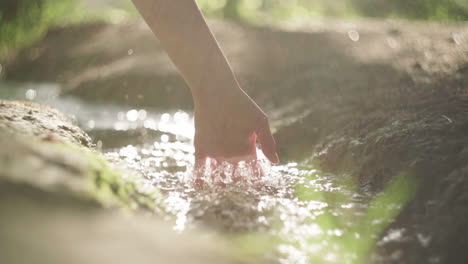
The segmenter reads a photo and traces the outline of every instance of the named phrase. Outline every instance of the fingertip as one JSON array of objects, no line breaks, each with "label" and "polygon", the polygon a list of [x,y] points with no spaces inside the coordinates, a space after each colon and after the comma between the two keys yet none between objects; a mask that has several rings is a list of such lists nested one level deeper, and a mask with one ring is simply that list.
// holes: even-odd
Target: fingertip
[{"label": "fingertip", "polygon": [[268,160],[274,164],[278,164],[280,161],[278,155],[276,151],[276,143],[273,137],[269,128],[268,124],[264,124],[266,125],[260,127],[258,131],[258,139],[264,154],[268,159]]},{"label": "fingertip", "polygon": [[278,154],[276,152],[270,153],[266,153],[264,152],[265,155],[271,163],[275,164],[279,164],[280,162],[280,160]]},{"label": "fingertip", "polygon": [[205,166],[206,164],[206,156],[204,155],[198,154],[200,153],[195,153],[195,157],[194,164],[195,169],[198,169]]},{"label": "fingertip", "polygon": [[277,153],[274,153],[273,160],[270,161],[275,164],[279,164],[280,162],[280,161],[279,157]]}]

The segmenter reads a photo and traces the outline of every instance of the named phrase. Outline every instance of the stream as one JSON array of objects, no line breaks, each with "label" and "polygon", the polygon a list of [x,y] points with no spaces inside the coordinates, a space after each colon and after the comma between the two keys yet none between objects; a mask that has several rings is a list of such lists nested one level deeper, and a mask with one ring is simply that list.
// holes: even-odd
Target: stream
[{"label": "stream", "polygon": [[[59,95],[60,86],[56,84],[20,83],[22,84],[0,83],[0,98],[32,101],[51,106],[74,117],[79,125],[92,137],[98,148],[113,165],[138,174],[140,188],[159,190],[162,194],[152,211],[170,222],[176,232],[183,232],[198,227],[221,234],[238,246],[240,254],[258,256],[270,263],[295,264],[320,263],[357,263],[378,262],[390,258],[399,258],[398,254],[383,256],[379,254],[378,248],[387,243],[396,243],[405,239],[405,229],[386,229],[408,200],[410,189],[400,188],[407,185],[404,178],[398,179],[381,193],[370,193],[360,188],[350,174],[335,175],[322,172],[312,159],[271,166],[264,157],[260,157],[260,165],[266,176],[259,178],[254,177],[254,165],[244,162],[235,170],[228,164],[223,164],[205,174],[208,183],[203,189],[194,188],[192,170],[194,148],[192,143],[194,133],[192,113],[178,110],[138,109],[123,105],[86,102],[76,98]],[[281,120],[272,120],[273,124],[281,124]],[[242,177],[244,181],[233,181]]]}]

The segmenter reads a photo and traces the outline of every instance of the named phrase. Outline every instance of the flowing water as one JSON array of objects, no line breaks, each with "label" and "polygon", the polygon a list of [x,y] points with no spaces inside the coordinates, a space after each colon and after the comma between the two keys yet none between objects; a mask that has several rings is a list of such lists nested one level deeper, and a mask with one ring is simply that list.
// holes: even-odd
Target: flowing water
[{"label": "flowing water", "polygon": [[[386,236],[380,237],[383,231],[397,214],[406,201],[407,194],[398,187],[405,184],[397,181],[397,186],[391,186],[379,194],[370,194],[358,188],[350,175],[334,175],[321,172],[311,160],[271,166],[263,156],[257,164],[242,162],[235,170],[231,164],[219,164],[205,175],[207,184],[202,188],[195,188],[192,175],[193,153],[192,137],[194,133],[192,113],[181,111],[163,111],[155,109],[133,109],[128,106],[85,102],[76,98],[59,96],[60,87],[54,84],[0,84],[0,98],[29,100],[49,105],[75,117],[79,125],[89,133],[110,162],[121,168],[140,174],[140,188],[159,190],[162,194],[152,210],[169,221],[178,232],[201,226],[210,231],[218,232],[233,242],[240,254],[259,257],[270,263],[359,263],[378,260],[383,257],[375,253],[379,246],[404,239],[404,230],[389,230]],[[264,171],[265,177],[253,177],[258,166]],[[272,120],[277,124],[281,124],[282,120]],[[284,117],[284,122],[294,116]]]}]

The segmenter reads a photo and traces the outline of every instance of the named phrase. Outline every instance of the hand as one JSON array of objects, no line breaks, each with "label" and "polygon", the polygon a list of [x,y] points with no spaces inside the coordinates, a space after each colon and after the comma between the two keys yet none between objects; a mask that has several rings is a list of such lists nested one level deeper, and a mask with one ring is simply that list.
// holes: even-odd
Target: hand
[{"label": "hand", "polygon": [[256,143],[257,137],[264,155],[273,163],[279,163],[279,159],[276,151],[276,145],[270,130],[267,116],[245,92],[239,88],[231,89],[209,89],[203,94],[194,95],[195,103],[195,168],[199,168],[205,164],[207,158],[215,159],[218,162],[227,161],[232,163],[236,163],[242,160],[256,160],[257,156],[256,149]]},{"label": "hand", "polygon": [[195,168],[202,166],[208,157],[220,161],[227,160],[232,163],[242,160],[256,160],[256,139],[258,138],[264,154],[273,163],[279,162],[275,147],[275,143],[270,131],[266,115],[244,91],[240,88],[231,68],[195,1],[151,0],[133,0],[137,8],[159,40],[191,89],[194,98],[195,108],[195,153]]}]

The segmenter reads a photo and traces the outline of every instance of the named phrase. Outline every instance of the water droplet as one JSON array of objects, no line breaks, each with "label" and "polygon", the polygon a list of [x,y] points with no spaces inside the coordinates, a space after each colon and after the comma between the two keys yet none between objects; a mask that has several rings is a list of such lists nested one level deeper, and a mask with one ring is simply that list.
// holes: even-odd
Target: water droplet
[{"label": "water droplet", "polygon": [[168,122],[170,120],[171,116],[169,113],[165,113],[161,115],[161,122]]},{"label": "water droplet", "polygon": [[343,235],[343,231],[338,229],[333,229],[335,230],[330,230],[332,231],[328,233],[331,235],[338,236],[338,237]]},{"label": "water droplet", "polygon": [[129,56],[133,54],[134,52],[134,50],[133,49],[129,49],[127,52],[127,53]]},{"label": "water droplet", "polygon": [[348,32],[348,36],[351,40],[356,42],[359,41],[360,37],[359,33],[355,30],[351,30],[349,31]]},{"label": "water droplet", "polygon": [[144,125],[142,125],[146,128],[153,129],[157,129],[157,124],[153,119],[149,119],[144,121]]},{"label": "water droplet", "polygon": [[103,145],[103,142],[100,140],[98,140],[96,144],[96,148],[99,150],[101,150]]},{"label": "water droplet", "polygon": [[166,143],[167,142],[169,141],[169,136],[167,134],[163,134],[162,136],[161,134],[161,141]]},{"label": "water droplet", "polygon": [[431,236],[427,235],[428,236],[421,234],[423,233],[418,233],[417,236],[417,238],[420,243],[423,247],[428,247],[431,241]]},{"label": "water droplet", "polygon": [[398,41],[393,38],[387,38],[387,44],[388,44],[390,48],[394,49],[398,48],[399,44]]},{"label": "water droplet", "polygon": [[455,43],[455,44],[459,45],[462,44],[463,40],[463,38],[462,34],[454,33],[452,36],[452,38]]},{"label": "water droplet", "polygon": [[34,100],[35,99],[37,94],[36,91],[37,90],[29,89],[26,92],[25,97],[26,95],[26,99],[30,100]]},{"label": "water droplet", "polygon": [[87,122],[87,126],[91,129],[93,129],[95,126],[95,121],[94,120],[90,120]]},{"label": "water droplet", "polygon": [[117,118],[119,121],[123,121],[125,118],[125,113],[123,112],[118,112],[117,117]]},{"label": "water droplet", "polygon": [[138,117],[138,111],[134,109],[131,109],[133,110],[128,111],[126,115],[128,121],[132,122],[137,121]]},{"label": "water droplet", "polygon": [[187,113],[183,112],[176,112],[174,115],[174,121],[177,122],[187,122],[189,119],[189,115]]},{"label": "water droplet", "polygon": [[138,119],[141,120],[145,120],[147,116],[147,112],[143,109],[142,109],[138,111]]}]

